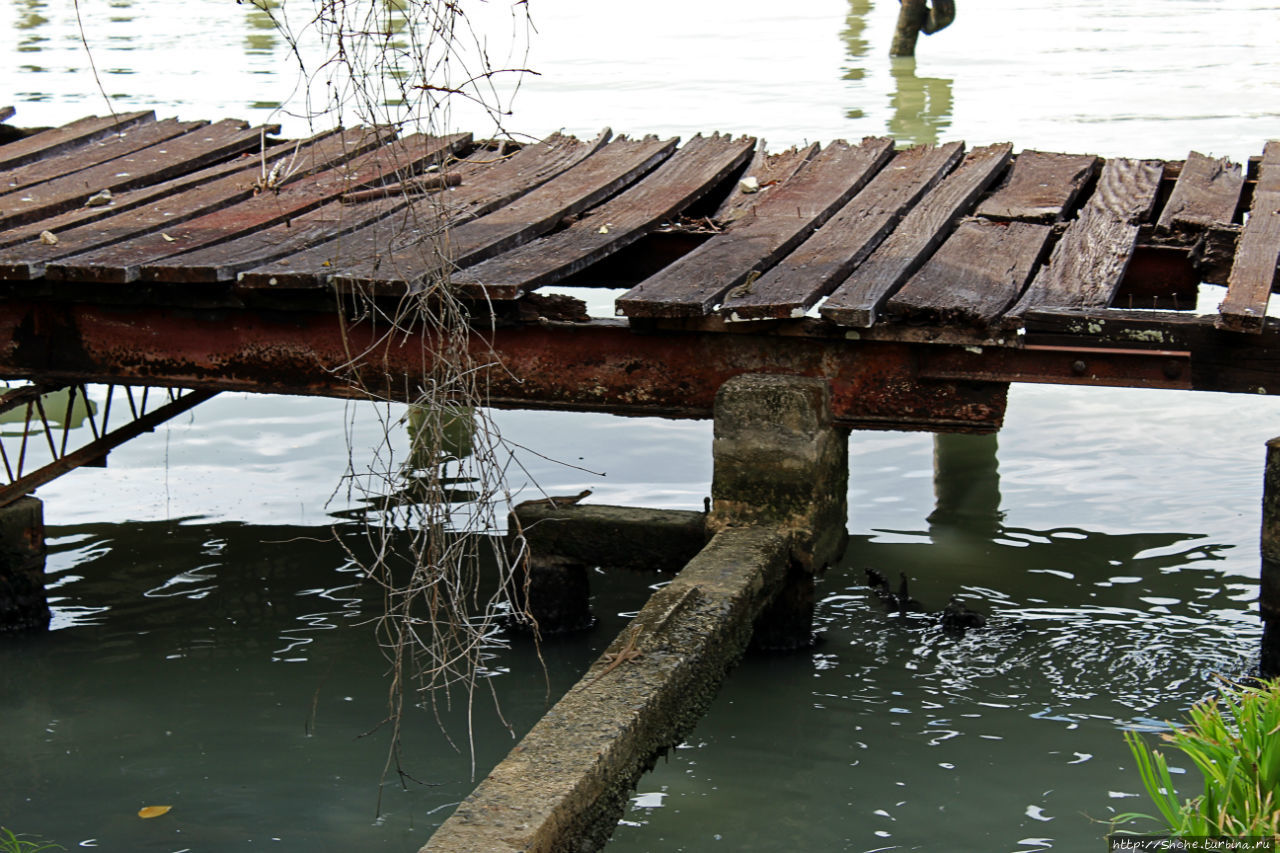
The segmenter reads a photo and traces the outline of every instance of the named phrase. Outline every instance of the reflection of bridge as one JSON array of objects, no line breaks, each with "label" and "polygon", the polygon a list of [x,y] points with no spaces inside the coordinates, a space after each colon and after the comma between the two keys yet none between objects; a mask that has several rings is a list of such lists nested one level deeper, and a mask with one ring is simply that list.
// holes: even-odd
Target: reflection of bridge
[{"label": "reflection of bridge", "polygon": [[[1276,393],[1278,326],[1265,315],[1280,253],[1280,143],[1246,165],[1191,154],[1181,163],[1115,159],[946,144],[897,150],[885,139],[767,154],[748,139],[551,139],[510,152],[475,144],[466,136],[397,139],[376,130],[334,132],[296,144],[274,143],[238,122],[182,123],[141,114],[84,120],[0,145],[0,375],[54,388],[88,382],[195,389],[172,405],[225,389],[352,396],[351,357],[365,389],[402,399],[422,381],[431,333],[414,328],[391,339],[369,317],[343,308],[355,294],[388,304],[429,291],[443,263],[478,321],[473,346],[502,360],[487,381],[496,405],[717,418],[715,503],[706,519],[680,519],[720,531],[691,574],[652,602],[595,680],[571,697],[605,732],[624,710],[587,695],[623,689],[640,702],[651,679],[665,690],[715,682],[761,612],[785,632],[788,607],[804,615],[807,577],[836,547],[822,531],[843,520],[843,427],[990,433],[1000,427],[1009,381]],[[110,447],[95,444],[75,458],[49,417],[28,418],[19,440],[46,439],[57,466],[100,459]],[[809,472],[763,513],[753,482],[794,477],[788,458]],[[615,291],[618,318],[590,319],[578,298],[588,287]],[[653,735],[618,760],[621,778],[638,770],[634,756],[671,733]],[[10,401],[42,413],[41,394],[15,390]],[[663,669],[675,648],[702,669]],[[532,579],[563,584],[567,569],[557,564]],[[607,814],[619,791],[615,785],[593,807]],[[729,592],[726,565],[745,567]],[[1226,288],[1220,306],[1207,306],[1213,287]],[[4,578],[36,576],[27,563]]]}]

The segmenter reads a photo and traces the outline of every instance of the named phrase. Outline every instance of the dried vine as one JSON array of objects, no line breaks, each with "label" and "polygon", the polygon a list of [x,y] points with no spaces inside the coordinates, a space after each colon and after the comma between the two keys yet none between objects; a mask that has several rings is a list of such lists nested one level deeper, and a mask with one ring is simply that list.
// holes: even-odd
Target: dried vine
[{"label": "dried vine", "polygon": [[[410,779],[401,758],[401,727],[410,708],[423,705],[439,713],[456,702],[464,703],[474,773],[471,709],[480,691],[492,692],[487,663],[500,643],[500,620],[512,612],[513,565],[495,534],[511,502],[504,475],[512,457],[488,413],[487,374],[502,367],[483,346],[483,322],[451,288],[448,240],[451,212],[446,193],[406,196],[404,207],[390,219],[382,254],[416,252],[415,268],[433,271],[413,290],[391,300],[352,284],[337,299],[350,329],[373,330],[373,345],[350,345],[343,371],[357,397],[369,399],[381,425],[382,440],[371,452],[355,447],[349,430],[348,469],[343,480],[347,494],[368,509],[361,515],[364,544],[347,552],[382,589],[383,607],[376,633],[389,664],[388,714],[382,726],[391,730],[391,743],[382,779]],[[509,61],[493,62],[488,37],[467,12],[478,4],[437,0],[314,0],[302,26],[294,27],[283,0],[249,0],[256,9],[269,15],[288,44],[305,81],[307,119],[347,124],[353,115],[361,125],[396,127],[402,139],[416,133],[440,137],[451,131],[453,104],[462,103],[490,120],[494,137],[505,133],[502,123],[523,74],[531,25],[525,0],[510,3]],[[416,375],[391,370],[383,356],[410,341],[426,340]],[[432,166],[445,174],[455,165],[446,160]],[[407,409],[391,399],[411,401]]]}]

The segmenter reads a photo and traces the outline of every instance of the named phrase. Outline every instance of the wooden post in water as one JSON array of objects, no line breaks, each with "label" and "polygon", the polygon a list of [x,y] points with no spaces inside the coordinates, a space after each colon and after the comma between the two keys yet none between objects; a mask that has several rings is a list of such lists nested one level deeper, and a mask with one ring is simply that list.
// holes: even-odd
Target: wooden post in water
[{"label": "wooden post in water", "polygon": [[925,0],[900,0],[901,8],[890,52],[891,56],[909,57],[914,55],[916,43],[920,32],[929,35],[947,27],[955,20],[955,0],[933,0],[932,5],[928,5]]},{"label": "wooden post in water", "polygon": [[34,497],[26,496],[0,508],[0,632],[22,630],[45,630],[50,620],[44,583],[45,549],[42,502]]},{"label": "wooden post in water", "polygon": [[1260,674],[1264,677],[1280,677],[1280,436],[1267,441],[1262,508],[1260,589],[1259,611],[1264,624],[1260,660]]}]

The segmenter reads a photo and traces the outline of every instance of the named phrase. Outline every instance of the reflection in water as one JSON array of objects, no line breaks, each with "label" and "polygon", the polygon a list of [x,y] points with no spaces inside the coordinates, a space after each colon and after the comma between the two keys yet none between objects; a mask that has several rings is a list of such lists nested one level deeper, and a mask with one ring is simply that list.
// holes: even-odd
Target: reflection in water
[{"label": "reflection in water", "polygon": [[277,25],[272,13],[281,6],[279,0],[255,0],[246,11],[245,19],[249,28],[245,38],[245,52],[249,55],[271,55],[275,50],[278,43]]},{"label": "reflection in water", "polygon": [[951,124],[953,105],[952,80],[947,78],[916,77],[916,60],[912,57],[894,57],[890,59],[894,90],[890,97],[892,113],[888,123],[888,133],[897,140],[915,145],[937,144],[941,135]]},{"label": "reflection in water", "polygon": [[[911,145],[937,144],[942,134],[951,124],[953,107],[952,80],[947,78],[916,76],[916,60],[911,57],[890,57],[889,62],[894,87],[889,97],[890,116],[887,121],[887,133],[900,142]],[[869,17],[872,11],[872,0],[849,0],[849,9],[841,35],[849,62],[842,76],[847,81],[863,81],[867,76],[871,46],[865,36]],[[851,107],[844,112],[848,119],[860,119],[866,116],[862,107]]]}]

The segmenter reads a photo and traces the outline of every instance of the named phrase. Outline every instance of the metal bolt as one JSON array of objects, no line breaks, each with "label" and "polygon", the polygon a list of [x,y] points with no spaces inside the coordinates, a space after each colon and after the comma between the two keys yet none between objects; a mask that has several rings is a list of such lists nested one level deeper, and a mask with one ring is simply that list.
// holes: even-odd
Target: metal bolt
[{"label": "metal bolt", "polygon": [[1173,380],[1179,378],[1182,373],[1182,367],[1180,363],[1171,359],[1165,365],[1163,371],[1166,378]]},{"label": "metal bolt", "polygon": [[1072,362],[1071,367],[1072,372],[1077,375],[1084,375],[1087,370],[1087,365],[1085,361],[1081,360],[1076,360]]}]

